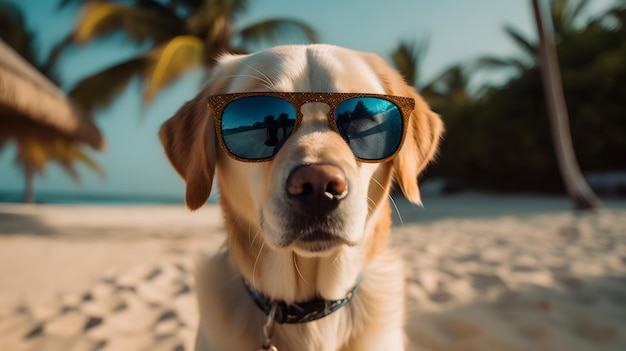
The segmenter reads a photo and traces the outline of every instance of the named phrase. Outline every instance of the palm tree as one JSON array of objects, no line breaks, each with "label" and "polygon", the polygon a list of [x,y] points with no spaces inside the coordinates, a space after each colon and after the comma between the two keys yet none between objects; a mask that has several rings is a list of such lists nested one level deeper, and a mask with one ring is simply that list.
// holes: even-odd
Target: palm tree
[{"label": "palm tree", "polygon": [[[532,67],[538,66],[540,61],[538,43],[525,35],[518,29],[513,26],[507,24],[504,28],[505,32],[510,38],[524,53],[524,57],[510,57],[504,58],[489,56],[478,59],[476,63],[477,68],[506,68],[513,67],[518,74]],[[590,2],[589,0],[549,0],[549,12],[553,25],[555,38],[558,42],[577,31],[576,22],[580,19],[581,15],[588,6]]]},{"label": "palm tree", "polygon": [[470,101],[470,93],[468,89],[472,70],[464,65],[456,64],[448,68],[425,87],[424,89],[432,95],[438,96],[440,100],[445,99],[461,103]]},{"label": "palm tree", "polygon": [[518,75],[530,68],[538,65],[539,56],[538,58],[537,44],[528,38],[513,26],[507,24],[504,28],[505,32],[509,37],[521,50],[523,54],[521,57],[506,57],[504,58],[492,56],[488,56],[479,58],[474,65],[479,69],[485,68],[488,69],[493,68],[497,69],[508,68],[513,68]]},{"label": "palm tree", "polygon": [[57,162],[75,182],[79,182],[79,176],[74,164],[78,161],[85,165],[102,177],[104,176],[104,171],[79,145],[60,138],[44,142],[36,138],[25,138],[17,140],[17,150],[16,161],[22,169],[25,177],[25,185],[23,197],[23,201],[26,203],[34,202],[34,179],[35,175],[45,173],[47,163],[51,161]]},{"label": "palm tree", "polygon": [[413,43],[405,41],[401,41],[391,55],[392,61],[397,69],[404,78],[408,85],[415,87],[425,99],[432,103],[433,101],[441,98],[447,91],[447,83],[442,81],[447,78],[445,72],[430,82],[424,82],[422,66],[428,49],[428,39],[422,38]]},{"label": "palm tree", "polygon": [[424,38],[414,43],[401,41],[392,54],[392,60],[395,66],[408,84],[415,87],[428,102],[435,105],[446,100],[451,99],[457,102],[467,102],[470,98],[470,94],[468,90],[470,75],[472,70],[459,64],[451,66],[430,82],[424,83],[422,76],[422,68],[423,60],[426,54],[428,43]]},{"label": "palm tree", "polygon": [[97,38],[104,38],[121,31],[129,39],[137,43],[149,43],[150,49],[82,80],[76,84],[69,94],[88,110],[107,105],[125,87],[134,76],[142,76],[144,88],[143,103],[150,103],[158,92],[189,70],[203,67],[209,70],[215,65],[217,57],[225,53],[246,53],[251,45],[268,41],[273,42],[286,34],[313,42],[317,39],[312,28],[299,21],[288,19],[270,19],[239,29],[235,29],[234,20],[247,9],[248,0],[134,0],[133,5],[113,1],[97,2],[86,0],[61,0],[61,7],[75,2],[82,4],[82,14],[74,30],[62,44],[56,48],[49,64],[52,65],[64,48],[74,43],[85,44]]},{"label": "palm tree", "polygon": [[565,103],[557,57],[556,58],[555,42],[561,42],[577,32],[576,22],[589,4],[590,0],[549,0],[549,11],[552,27],[552,36],[546,34],[540,13],[539,5],[536,0],[531,0],[539,37],[538,42],[529,39],[518,30],[510,25],[505,26],[505,31],[526,55],[520,58],[509,58],[485,57],[478,60],[475,64],[477,68],[508,68],[513,67],[519,75],[534,67],[542,66],[544,89],[549,110],[551,124],[551,128],[557,161],[566,190],[575,207],[579,209],[587,209],[597,207],[600,202],[587,184],[577,162],[570,135],[569,120]]},{"label": "palm tree", "polygon": [[581,210],[589,210],[602,205],[585,180],[577,162],[570,134],[569,119],[562,86],[559,66],[554,45],[549,34],[545,32],[538,0],[531,0],[539,41],[539,49],[544,87],[544,91],[549,110],[552,134],[559,168],[567,192],[576,209]]},{"label": "palm tree", "polygon": [[50,68],[40,68],[41,73],[37,71],[38,61],[34,54],[34,38],[25,27],[22,15],[18,8],[11,4],[0,2],[0,39],[0,77],[0,91],[10,86],[12,90],[9,95],[0,93],[0,148],[9,142],[15,142],[17,149],[16,161],[24,173],[25,183],[23,201],[31,203],[34,199],[34,175],[44,173],[46,164],[51,161],[58,162],[62,167],[74,180],[78,181],[78,174],[74,166],[76,162],[81,162],[102,176],[103,171],[84,151],[79,144],[84,142],[97,149],[104,149],[104,142],[99,132],[89,119],[74,107],[60,91],[45,76],[52,81],[58,81]]}]

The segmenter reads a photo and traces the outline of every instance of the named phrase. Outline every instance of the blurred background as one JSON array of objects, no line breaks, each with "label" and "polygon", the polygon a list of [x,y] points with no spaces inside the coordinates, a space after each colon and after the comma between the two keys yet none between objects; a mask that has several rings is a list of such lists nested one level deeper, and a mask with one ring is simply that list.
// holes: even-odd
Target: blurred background
[{"label": "blurred background", "polygon": [[[321,42],[377,53],[400,71],[442,117],[447,129],[437,160],[427,168],[420,183],[425,207],[414,206],[400,196],[394,196],[392,247],[406,260],[407,334],[414,349],[439,351],[462,350],[626,350],[626,87],[626,0],[397,0],[393,1],[193,0],[0,0],[0,344],[3,351],[46,351],[192,350],[198,321],[193,273],[195,256],[213,252],[223,246],[224,232],[219,205],[210,205],[191,213],[184,205],[184,185],[165,157],[157,136],[158,128],[186,101],[194,97],[220,54],[252,52],[280,44]],[[541,9],[543,21],[537,21],[537,9]],[[600,207],[597,211],[571,211]]]},{"label": "blurred background", "polygon": [[[423,183],[425,194],[469,191],[564,194],[564,188],[553,146],[549,117],[542,86],[537,34],[530,0],[426,1],[336,1],[294,2],[287,0],[244,1],[156,0],[102,1],[70,0],[13,0],[0,2],[0,38],[16,53],[72,99],[70,111],[44,105],[42,96],[35,99],[45,112],[31,125],[16,127],[15,119],[0,116],[0,171],[0,202],[32,201],[50,203],[183,203],[183,184],[165,159],[156,134],[160,125],[197,92],[220,52],[251,52],[279,44],[321,42],[378,53],[400,70],[442,117],[448,129],[437,161],[426,170]],[[574,147],[580,168],[593,189],[602,196],[624,196],[626,192],[626,77],[626,2],[622,0],[545,0],[544,11],[552,16],[547,26],[554,33]],[[69,113],[80,121],[74,130],[52,129],[37,133],[38,125],[66,119]],[[30,98],[44,93],[33,91]],[[9,64],[5,71],[16,71]]]}]

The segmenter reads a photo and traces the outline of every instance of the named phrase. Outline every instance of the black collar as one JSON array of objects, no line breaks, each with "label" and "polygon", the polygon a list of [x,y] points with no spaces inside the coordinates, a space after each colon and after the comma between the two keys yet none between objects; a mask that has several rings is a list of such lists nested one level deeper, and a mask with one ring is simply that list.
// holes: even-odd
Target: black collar
[{"label": "black collar", "polygon": [[294,304],[287,304],[282,300],[274,300],[264,295],[249,284],[244,279],[244,284],[256,305],[267,315],[269,316],[272,307],[276,306],[274,321],[278,323],[286,323],[290,324],[310,322],[324,317],[339,309],[347,304],[355,294],[361,282],[361,275],[359,275],[355,285],[344,298],[336,300],[328,300],[317,298],[306,302]]}]

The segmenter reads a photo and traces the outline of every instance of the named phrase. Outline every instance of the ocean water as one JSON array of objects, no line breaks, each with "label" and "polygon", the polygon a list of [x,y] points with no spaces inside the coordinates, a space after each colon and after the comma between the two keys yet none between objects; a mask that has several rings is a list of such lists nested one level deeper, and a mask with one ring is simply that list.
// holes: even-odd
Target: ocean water
[{"label": "ocean water", "polygon": [[[150,194],[131,194],[125,193],[121,194],[107,193],[94,193],[60,192],[40,191],[35,193],[35,203],[48,204],[69,204],[92,205],[165,205],[184,204],[184,193],[179,196],[172,195]],[[21,203],[23,195],[22,191],[0,190],[0,203]],[[209,203],[217,203],[216,199],[210,198]]]}]

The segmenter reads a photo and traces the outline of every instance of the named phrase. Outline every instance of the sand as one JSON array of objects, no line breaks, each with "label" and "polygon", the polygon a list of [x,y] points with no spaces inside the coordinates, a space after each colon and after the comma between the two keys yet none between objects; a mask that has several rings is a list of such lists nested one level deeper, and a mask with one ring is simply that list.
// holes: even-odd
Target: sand
[{"label": "sand", "polygon": [[[407,287],[408,322],[407,331],[413,350],[626,350],[626,202],[614,201],[604,210],[588,214],[573,214],[565,198],[499,197],[479,195],[424,199],[424,210],[398,199],[392,243],[404,256],[408,266]],[[197,314],[191,269],[195,256],[213,253],[224,240],[220,208],[209,205],[192,214],[182,206],[89,206],[0,204],[0,350],[173,350],[192,350]]]}]

